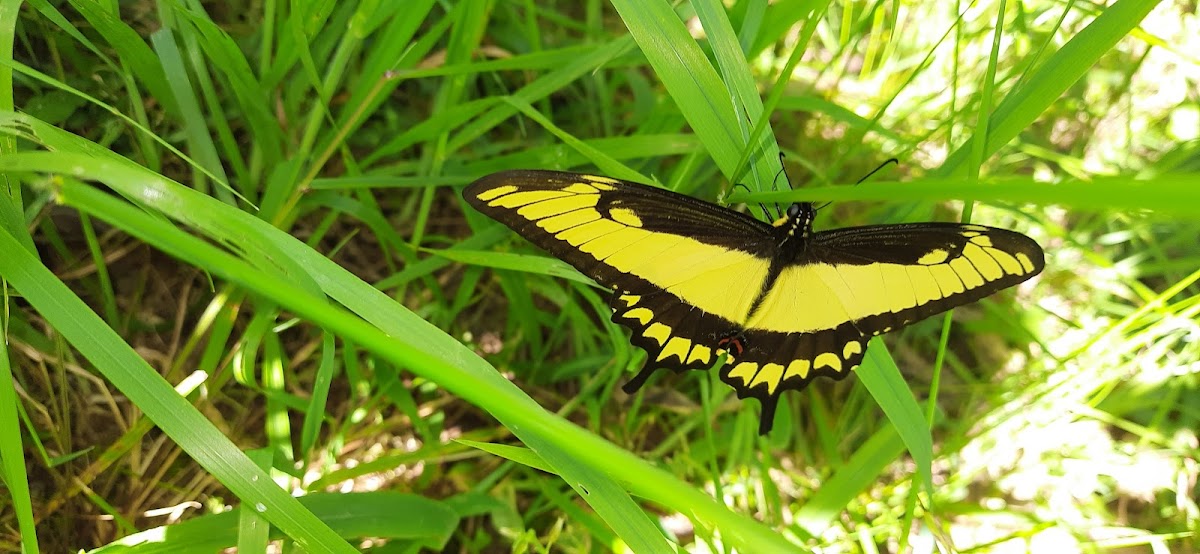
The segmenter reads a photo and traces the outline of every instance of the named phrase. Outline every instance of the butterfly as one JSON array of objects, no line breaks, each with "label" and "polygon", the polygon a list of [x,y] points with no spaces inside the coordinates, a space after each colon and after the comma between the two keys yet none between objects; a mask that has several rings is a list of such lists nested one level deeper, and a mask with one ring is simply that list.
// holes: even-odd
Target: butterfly
[{"label": "butterfly", "polygon": [[769,433],[781,391],[802,388],[819,375],[842,379],[862,363],[868,339],[989,295],[1033,277],[1044,269],[1044,252],[1034,240],[1017,232],[974,224],[928,223],[863,226],[813,232],[814,206],[807,202],[794,203],[771,225],[740,212],[657,187],[595,175],[536,170],[511,170],[486,175],[464,188],[463,197],[472,207],[500,222],[611,290],[612,321],[631,330],[631,342],[649,354],[644,368],[622,388],[634,394],[656,369],[708,369],[725,356],[720,376],[741,398],[754,397],[761,401],[760,434]]}]

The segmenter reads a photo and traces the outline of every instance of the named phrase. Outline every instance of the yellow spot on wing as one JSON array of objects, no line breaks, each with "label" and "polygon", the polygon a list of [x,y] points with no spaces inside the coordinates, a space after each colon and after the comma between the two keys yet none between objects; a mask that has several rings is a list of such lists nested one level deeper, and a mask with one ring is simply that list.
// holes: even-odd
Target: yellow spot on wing
[{"label": "yellow spot on wing", "polygon": [[596,211],[592,209],[581,209],[538,220],[537,225],[545,230],[549,233],[556,234],[566,229],[578,226],[600,219],[600,214]]},{"label": "yellow spot on wing", "polygon": [[650,325],[643,333],[644,336],[656,340],[660,345],[664,345],[670,337],[671,333],[671,328],[661,323],[656,322]]},{"label": "yellow spot on wing", "polygon": [[1034,271],[1034,266],[1031,261],[1026,254],[1022,253],[1017,253],[1016,256],[1021,265],[1025,269],[1024,273],[1030,273]]},{"label": "yellow spot on wing", "polygon": [[1010,254],[1001,250],[993,248],[987,248],[986,250],[999,264],[1008,275],[1021,275],[1024,273],[1020,263]]},{"label": "yellow spot on wing", "polygon": [[972,238],[971,242],[979,246],[984,247],[989,247],[993,246],[993,244],[990,237],[986,235],[980,235]]},{"label": "yellow spot on wing", "polygon": [[768,394],[774,394],[776,388],[782,379],[784,368],[782,365],[774,363],[765,363],[748,386],[752,388],[760,384],[765,383],[768,389]]},{"label": "yellow spot on wing", "polygon": [[594,182],[597,186],[603,190],[613,190],[615,187],[608,186],[604,187],[600,185],[601,183],[610,185],[619,183],[619,180],[603,176],[593,175],[583,175],[584,178]]},{"label": "yellow spot on wing", "polygon": [[748,386],[748,384],[757,372],[758,364],[751,362],[742,362],[735,365],[729,372],[729,377],[736,377],[741,378],[743,382],[743,386]]},{"label": "yellow spot on wing", "polygon": [[796,377],[803,379],[807,377],[811,366],[810,360],[805,359],[801,359],[799,360],[793,360],[788,366],[783,378],[786,379]]},{"label": "yellow spot on wing", "polygon": [[504,185],[492,189],[486,190],[478,194],[477,198],[482,201],[487,202],[497,197],[511,193],[520,189],[513,185]]},{"label": "yellow spot on wing", "polygon": [[612,219],[620,223],[633,227],[642,227],[642,222],[635,212],[627,208],[614,208],[610,210],[610,215]]},{"label": "yellow spot on wing", "polygon": [[571,228],[556,235],[560,239],[568,242],[573,246],[578,246],[592,240],[624,228],[620,225],[611,221],[603,219],[599,219],[576,227]]},{"label": "yellow spot on wing", "polygon": [[506,208],[511,209],[547,200],[569,196],[570,193],[559,190],[535,190],[531,191],[517,192],[500,197],[488,203],[488,206]]},{"label": "yellow spot on wing", "polygon": [[889,299],[886,295],[886,280],[882,270],[884,264],[875,263],[863,266],[834,266],[837,276],[849,288],[849,296],[842,297],[842,302],[848,314],[852,317],[873,311],[886,311],[890,303]]},{"label": "yellow spot on wing", "polygon": [[843,349],[842,357],[847,359],[856,354],[862,353],[862,344],[856,341],[853,341],[846,343]]},{"label": "yellow spot on wing", "polygon": [[959,257],[952,260],[948,264],[960,278],[967,289],[973,289],[983,285],[985,281],[968,259]]},{"label": "yellow spot on wing", "polygon": [[[846,286],[847,292],[839,292],[839,299],[850,317],[857,320],[865,316],[888,311],[898,311],[912,306],[913,297],[906,273],[901,265],[876,263],[867,265],[835,266],[837,277]],[[904,293],[892,289],[901,285],[908,290]],[[905,305],[894,305],[898,302],[905,302]]]},{"label": "yellow spot on wing", "polygon": [[909,266],[893,264],[879,264],[884,284],[884,296],[887,308],[895,312],[911,308],[917,305],[915,286],[909,276]]},{"label": "yellow spot on wing", "polygon": [[1002,277],[1004,273],[999,264],[981,247],[971,243],[964,248],[963,254],[979,272],[985,280],[990,281],[998,279]]},{"label": "yellow spot on wing", "polygon": [[814,369],[819,369],[823,367],[829,367],[836,371],[842,371],[842,359],[835,354],[831,353],[822,353],[815,358],[814,363]]},{"label": "yellow spot on wing", "polygon": [[948,252],[943,249],[936,249],[927,253],[917,260],[917,263],[923,265],[931,265],[944,263],[948,257]]},{"label": "yellow spot on wing", "polygon": [[696,344],[693,347],[685,363],[691,363],[694,361],[698,361],[702,363],[709,363],[711,360],[711,349],[703,345]]},{"label": "yellow spot on wing", "polygon": [[915,295],[915,300],[918,305],[927,303],[942,298],[942,294],[938,284],[929,268],[914,266],[906,266],[906,270]]},{"label": "yellow spot on wing", "polygon": [[672,337],[666,344],[655,361],[661,361],[670,357],[676,357],[682,362],[687,355],[692,343],[691,341],[680,337]]},{"label": "yellow spot on wing", "polygon": [[632,295],[624,294],[619,297],[619,300],[625,302],[627,306],[632,306],[638,303],[641,297],[637,295]]},{"label": "yellow spot on wing", "polygon": [[623,316],[628,318],[637,320],[640,324],[645,325],[649,323],[653,318],[654,313],[650,310],[645,308],[635,308],[624,313]]},{"label": "yellow spot on wing", "polygon": [[941,292],[943,298],[965,291],[963,282],[953,269],[949,265],[942,265],[932,266],[928,269],[937,283]]},{"label": "yellow spot on wing", "polygon": [[552,199],[527,205],[517,210],[518,215],[531,220],[536,220],[565,213],[584,208],[594,207],[598,198],[598,195],[576,195]]},{"label": "yellow spot on wing", "polygon": [[588,195],[595,195],[599,193],[599,190],[594,186],[584,183],[574,183],[563,188],[563,190],[573,193]]}]

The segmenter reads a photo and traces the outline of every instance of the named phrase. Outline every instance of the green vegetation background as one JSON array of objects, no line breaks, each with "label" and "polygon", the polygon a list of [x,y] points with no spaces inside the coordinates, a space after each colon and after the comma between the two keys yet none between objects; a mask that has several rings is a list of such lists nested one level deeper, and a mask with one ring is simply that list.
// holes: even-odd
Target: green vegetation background
[{"label": "green vegetation background", "polygon": [[[0,458],[5,486],[0,551],[261,552],[274,540],[305,551],[831,551],[1196,551],[1200,396],[1200,176],[1200,28],[1194,3],[1118,0],[1107,6],[1077,2],[903,3],[625,0],[572,2],[505,0],[280,3],[0,0],[0,275],[6,284],[0,364]],[[595,171],[725,202],[839,201],[821,214],[820,226],[969,218],[1029,233],[1047,249],[1047,272],[1014,290],[874,342],[860,375],[785,395],[773,434],[756,436],[757,403],[739,402],[713,372],[658,376],[634,398],[617,389],[645,357],[609,322],[602,292],[463,204],[456,188],[488,172],[521,167]],[[795,190],[772,192],[782,149]],[[859,187],[848,186],[892,156],[901,160]]]}]

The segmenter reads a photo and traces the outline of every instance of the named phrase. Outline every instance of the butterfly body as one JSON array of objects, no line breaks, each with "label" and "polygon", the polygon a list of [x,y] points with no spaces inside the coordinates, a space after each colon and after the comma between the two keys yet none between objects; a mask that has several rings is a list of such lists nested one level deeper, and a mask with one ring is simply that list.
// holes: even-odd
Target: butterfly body
[{"label": "butterfly body", "polygon": [[467,202],[612,290],[613,321],[632,330],[631,341],[650,355],[643,370],[624,386],[629,393],[638,389],[655,369],[706,369],[727,356],[720,375],[741,397],[757,397],[763,405],[760,433],[770,430],[776,402],[782,390],[802,388],[818,375],[841,379],[861,364],[869,338],[978,299],[1037,275],[1044,265],[1042,249],[1030,238],[1015,232],[972,224],[934,223],[865,226],[813,232],[815,210],[810,203],[795,203],[772,225],[742,213],[659,188],[604,177],[563,172],[518,170],[487,175],[463,189]]}]

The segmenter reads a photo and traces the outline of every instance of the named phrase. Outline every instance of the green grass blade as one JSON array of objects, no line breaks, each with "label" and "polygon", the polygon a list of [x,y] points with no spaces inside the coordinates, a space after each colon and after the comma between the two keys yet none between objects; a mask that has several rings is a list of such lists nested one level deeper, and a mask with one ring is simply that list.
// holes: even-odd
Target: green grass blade
[{"label": "green grass blade", "polygon": [[[933,490],[931,467],[933,459],[932,442],[929,426],[909,386],[905,381],[887,349],[883,347],[882,341],[877,337],[870,341],[866,356],[869,362],[857,371],[858,377],[874,398],[896,430],[913,458],[926,489],[932,494]],[[862,468],[858,470],[869,472],[874,469],[876,476],[885,470],[885,464],[894,461],[877,459],[872,461],[883,463],[875,468]]]},{"label": "green grass blade", "polygon": [[[434,550],[443,547],[458,524],[459,516],[448,501],[444,502],[415,495],[390,492],[344,493],[316,493],[297,499],[300,504],[326,522],[343,538],[369,536],[398,541],[412,541]],[[206,515],[168,526],[150,529],[117,540],[102,548],[91,550],[91,554],[170,554],[180,552],[214,552],[233,547],[236,539],[235,533],[244,508],[236,508],[228,512]],[[282,534],[273,529],[268,537],[274,540],[281,538]]]},{"label": "green grass blade", "polygon": [[[728,177],[733,178],[739,157],[745,148],[746,134],[729,90],[670,5],[660,0],[615,0],[613,4],[658,76],[716,163]],[[774,173],[768,165],[772,161],[755,164],[755,186],[760,189],[772,181]],[[731,31],[725,34],[725,44],[738,49],[736,38]],[[731,65],[728,70],[746,72],[745,66],[738,68]]]}]

